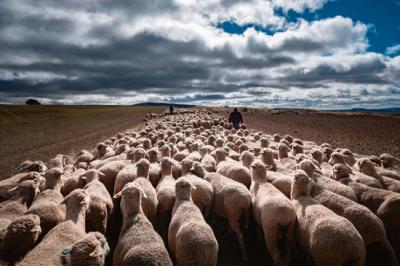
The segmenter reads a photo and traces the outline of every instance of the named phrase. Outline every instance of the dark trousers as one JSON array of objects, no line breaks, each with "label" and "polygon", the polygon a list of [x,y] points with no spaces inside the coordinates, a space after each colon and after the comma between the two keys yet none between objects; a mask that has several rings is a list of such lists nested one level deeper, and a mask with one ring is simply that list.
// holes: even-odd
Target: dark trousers
[{"label": "dark trousers", "polygon": [[232,122],[233,127],[237,130],[240,129],[240,123],[238,122]]}]

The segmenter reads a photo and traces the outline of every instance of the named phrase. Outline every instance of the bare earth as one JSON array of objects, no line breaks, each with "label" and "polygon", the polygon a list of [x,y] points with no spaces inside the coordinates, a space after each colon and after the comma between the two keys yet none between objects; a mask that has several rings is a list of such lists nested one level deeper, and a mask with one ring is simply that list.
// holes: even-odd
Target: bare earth
[{"label": "bare earth", "polygon": [[[277,133],[282,135],[288,134],[303,140],[315,141],[318,145],[326,142],[331,144],[336,147],[348,148],[357,153],[367,155],[379,155],[382,153],[390,153],[396,157],[400,157],[400,116],[376,114],[354,113],[344,113],[322,112],[303,110],[284,110],[250,109],[246,112],[241,110],[246,125],[250,128],[262,131],[268,134],[273,134]],[[225,109],[220,113],[227,117],[230,110]]]},{"label": "bare earth", "polygon": [[142,122],[142,118],[148,113],[158,113],[166,109],[162,107],[139,107],[117,106],[35,106],[13,105],[0,105],[0,180],[10,177],[20,163],[26,160],[41,160],[45,162],[49,159],[60,153],[74,155],[82,149],[93,149],[97,143],[106,139],[121,131],[134,127]]}]

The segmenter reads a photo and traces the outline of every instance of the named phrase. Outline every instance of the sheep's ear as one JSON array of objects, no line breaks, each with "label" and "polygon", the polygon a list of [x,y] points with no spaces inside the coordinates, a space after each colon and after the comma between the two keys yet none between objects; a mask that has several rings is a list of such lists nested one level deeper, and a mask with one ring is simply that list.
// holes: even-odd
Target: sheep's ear
[{"label": "sheep's ear", "polygon": [[191,184],[190,185],[191,189],[195,191],[197,190],[197,187],[195,185]]},{"label": "sheep's ear", "polygon": [[16,191],[18,188],[18,186],[16,186],[8,190],[8,192],[12,193]]},{"label": "sheep's ear", "polygon": [[100,177],[105,177],[105,174],[104,173],[99,171],[98,174]]},{"label": "sheep's ear", "polygon": [[104,253],[103,247],[102,249],[100,246],[96,246],[96,248],[88,255],[91,257],[95,257],[102,256]]},{"label": "sheep's ear", "polygon": [[40,232],[41,230],[40,226],[38,225],[34,226],[30,231],[31,232]]},{"label": "sheep's ear", "polygon": [[80,203],[81,205],[85,205],[88,206],[90,202],[90,197],[89,196],[85,196],[81,201]]},{"label": "sheep's ear", "polygon": [[122,194],[122,191],[119,192],[112,197],[115,199],[121,198]]},{"label": "sheep's ear", "polygon": [[140,193],[142,198],[147,199],[147,196],[142,189],[140,189]]}]

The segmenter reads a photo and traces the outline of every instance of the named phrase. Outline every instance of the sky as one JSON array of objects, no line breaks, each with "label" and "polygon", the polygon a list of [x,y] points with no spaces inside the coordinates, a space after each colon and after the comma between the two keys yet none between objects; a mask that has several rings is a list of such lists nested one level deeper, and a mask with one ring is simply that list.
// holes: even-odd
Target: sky
[{"label": "sky", "polygon": [[400,0],[246,0],[133,0],[1,0],[0,5],[0,103],[22,104],[30,97],[47,104],[119,104],[128,105],[145,101],[182,103],[219,106],[223,105],[259,107],[332,109],[400,107]]}]

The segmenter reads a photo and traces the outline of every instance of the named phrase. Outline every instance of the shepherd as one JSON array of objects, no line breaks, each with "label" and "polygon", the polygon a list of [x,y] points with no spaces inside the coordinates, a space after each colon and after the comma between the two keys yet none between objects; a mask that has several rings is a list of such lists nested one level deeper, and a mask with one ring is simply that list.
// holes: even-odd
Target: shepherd
[{"label": "shepherd", "polygon": [[240,127],[240,123],[243,123],[243,119],[241,113],[236,109],[238,108],[234,108],[234,111],[230,113],[228,120],[231,124],[232,123],[233,126],[237,131]]},{"label": "shepherd", "polygon": [[169,109],[170,115],[173,115],[174,109],[172,105],[170,105]]}]

